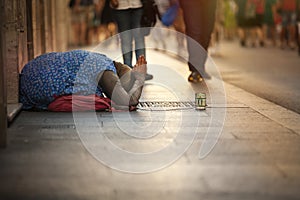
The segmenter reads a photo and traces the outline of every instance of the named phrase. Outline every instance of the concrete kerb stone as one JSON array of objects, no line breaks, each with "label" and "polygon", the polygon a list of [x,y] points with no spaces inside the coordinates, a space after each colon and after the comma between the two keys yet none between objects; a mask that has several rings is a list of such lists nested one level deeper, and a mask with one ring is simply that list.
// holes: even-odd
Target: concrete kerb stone
[{"label": "concrete kerb stone", "polygon": [[276,104],[264,99],[259,97],[233,85],[226,82],[224,84],[226,89],[227,95],[246,105],[264,116],[272,120],[286,128],[289,129],[300,136],[300,115],[294,112]]}]

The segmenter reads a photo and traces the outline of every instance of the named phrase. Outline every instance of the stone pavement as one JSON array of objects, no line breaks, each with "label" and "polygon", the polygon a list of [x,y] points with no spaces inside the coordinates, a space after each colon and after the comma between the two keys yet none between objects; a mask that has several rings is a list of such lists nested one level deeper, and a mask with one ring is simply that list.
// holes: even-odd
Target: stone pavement
[{"label": "stone pavement", "polygon": [[[194,102],[194,92],[206,92],[208,96],[208,107],[204,112],[187,107],[172,107],[154,108],[144,107],[135,112],[99,112],[77,113],[21,112],[8,129],[8,147],[0,150],[0,199],[71,199],[128,199],[132,200],[175,199],[181,200],[218,199],[228,199],[232,200],[249,199],[273,200],[300,199],[300,115],[258,97],[227,83],[224,83],[225,93],[221,89],[217,77],[202,84],[191,84],[186,81],[188,71],[184,62],[158,51],[148,50],[149,73],[154,74],[155,79],[146,83],[141,102],[159,102]],[[200,159],[199,152],[205,143],[217,139],[217,143],[209,154]],[[176,158],[176,152],[162,152],[155,154],[159,149],[165,149],[168,145],[175,148],[183,146],[184,150]],[[107,139],[117,147],[133,153],[127,157],[110,146],[103,143]],[[216,133],[221,127],[221,135],[205,135],[208,132]],[[226,94],[226,103],[222,101]],[[225,111],[227,116],[221,114]],[[138,158],[141,154],[143,159]]]}]

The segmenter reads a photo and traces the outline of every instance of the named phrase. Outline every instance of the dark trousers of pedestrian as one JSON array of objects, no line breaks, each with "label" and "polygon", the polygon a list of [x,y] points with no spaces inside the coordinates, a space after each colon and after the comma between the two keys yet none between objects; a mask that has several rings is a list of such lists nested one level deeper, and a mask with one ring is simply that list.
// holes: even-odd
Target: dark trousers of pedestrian
[{"label": "dark trousers of pedestrian", "polygon": [[121,48],[122,50],[124,63],[129,66],[132,67],[133,48],[133,43],[132,43],[134,40],[135,47],[134,52],[135,50],[136,60],[142,55],[146,56],[145,47],[145,41],[144,36],[138,28],[140,28],[140,21],[143,13],[143,9],[141,8],[136,8],[138,9],[115,10],[114,11],[115,18],[118,26],[118,30],[120,34],[121,44]]},{"label": "dark trousers of pedestrian", "polygon": [[[208,55],[207,51],[209,46],[212,32],[214,27],[215,17],[216,4],[217,0],[180,0],[180,4],[183,10],[184,14],[184,18],[186,26],[186,33],[188,37],[187,40],[187,44],[189,56],[189,68],[193,73],[193,71],[204,72],[204,66]],[[201,48],[199,47],[199,43],[203,47]]]}]

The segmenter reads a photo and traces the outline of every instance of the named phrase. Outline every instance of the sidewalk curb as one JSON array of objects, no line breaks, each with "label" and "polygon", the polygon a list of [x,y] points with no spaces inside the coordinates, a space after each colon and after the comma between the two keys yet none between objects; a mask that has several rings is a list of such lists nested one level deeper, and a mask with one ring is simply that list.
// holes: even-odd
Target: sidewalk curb
[{"label": "sidewalk curb", "polygon": [[293,111],[287,109],[274,103],[262,98],[248,92],[229,83],[225,82],[224,81],[224,85],[226,90],[226,95],[246,105],[264,116],[272,120],[286,128],[289,129],[300,136],[300,114],[297,113]]}]

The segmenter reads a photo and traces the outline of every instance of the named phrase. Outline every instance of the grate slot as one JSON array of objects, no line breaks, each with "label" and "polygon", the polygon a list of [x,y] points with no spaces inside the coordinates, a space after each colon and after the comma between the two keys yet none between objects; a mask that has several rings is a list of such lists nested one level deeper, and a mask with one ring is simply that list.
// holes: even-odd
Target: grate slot
[{"label": "grate slot", "polygon": [[150,102],[150,101],[148,102],[140,102],[138,106],[138,107],[143,108],[194,108],[194,102],[185,102],[167,101],[156,101]]}]

